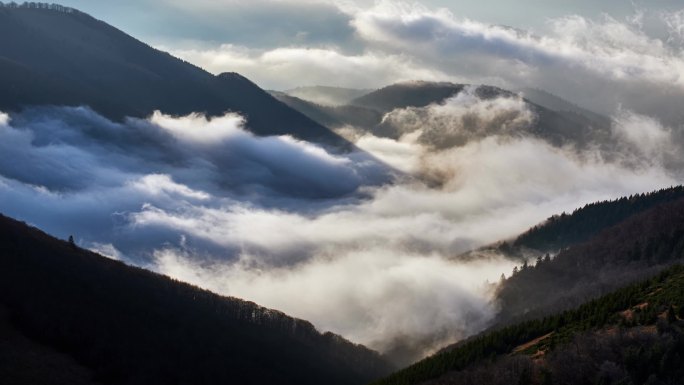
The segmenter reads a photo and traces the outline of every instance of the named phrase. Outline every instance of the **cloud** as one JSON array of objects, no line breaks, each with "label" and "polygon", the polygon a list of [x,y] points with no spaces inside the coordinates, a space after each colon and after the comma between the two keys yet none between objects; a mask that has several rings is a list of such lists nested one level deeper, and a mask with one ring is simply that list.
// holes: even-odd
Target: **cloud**
[{"label": "cloud", "polygon": [[437,80],[476,84],[490,84],[510,89],[529,87],[540,88],[607,115],[615,114],[620,106],[640,114],[657,117],[668,125],[677,126],[684,121],[684,116],[678,106],[684,102],[684,63],[681,40],[681,12],[638,10],[634,17],[614,18],[607,15],[582,16],[574,14],[549,18],[542,29],[534,31],[487,23],[455,15],[446,8],[429,7],[416,3],[379,1],[372,4],[337,5],[347,16],[355,37],[355,48],[351,50],[333,42],[322,45],[302,43],[293,40],[278,47],[244,48],[243,44],[229,42],[205,48],[186,49],[169,47],[172,53],[217,73],[232,70],[241,72],[265,87],[279,89],[318,84],[364,88],[378,87],[404,80]]},{"label": "cloud", "polygon": [[619,145],[626,147],[622,151],[629,149],[634,155],[640,155],[641,162],[650,162],[654,164],[668,165],[668,168],[674,169],[681,166],[681,147],[677,143],[682,143],[681,138],[676,138],[675,134],[671,128],[663,126],[659,121],[651,117],[640,115],[628,110],[621,109],[615,116],[613,126],[613,136]]},{"label": "cloud", "polygon": [[[639,131],[643,126],[660,122],[628,112],[617,119],[615,137],[622,155],[633,162],[609,161],[590,147],[583,151],[553,145],[524,133],[509,135],[535,117],[516,95],[480,99],[471,91],[438,105],[391,111],[387,116],[399,133],[396,138],[380,138],[367,133],[355,134],[356,145],[403,171],[397,175],[362,151],[334,155],[319,146],[285,137],[256,137],[244,130],[242,117],[232,114],[210,119],[196,113],[182,118],[155,114],[148,118],[112,123],[86,108],[43,107],[0,118],[0,210],[63,238],[73,235],[79,244],[120,260],[143,266],[226,294],[243,297],[279,309],[387,353],[403,364],[485,327],[495,312],[485,280],[494,281],[516,263],[495,255],[476,260],[459,257],[465,251],[514,235],[557,212],[571,210],[588,202],[651,190],[676,183],[683,178],[663,162],[650,162],[630,145],[648,139],[652,153],[670,141],[665,134]],[[451,146],[435,146],[424,134],[460,138]],[[660,124],[662,133],[672,132]]]},{"label": "cloud", "polygon": [[[398,53],[389,54],[381,51],[368,50],[358,53],[346,54],[333,47],[310,48],[306,47],[283,47],[271,49],[252,49],[231,44],[223,44],[217,47],[201,49],[194,48],[180,49],[159,45],[160,49],[167,50],[176,56],[194,63],[207,70],[216,74],[227,71],[235,71],[258,81],[262,87],[274,89],[286,89],[296,86],[320,84],[363,88],[419,78],[427,80],[440,80],[452,78],[444,72],[424,67],[412,57]],[[288,76],[282,77],[285,72]]]},{"label": "cloud", "polygon": [[[426,66],[444,71],[451,75],[470,77],[473,82],[490,77],[500,78],[497,84],[505,86],[537,86],[611,114],[620,102],[643,113],[666,112],[655,103],[645,103],[636,98],[637,89],[650,94],[661,102],[674,98],[681,102],[684,85],[684,62],[681,50],[658,38],[649,36],[637,27],[606,16],[598,21],[575,15],[549,19],[547,30],[541,34],[456,17],[445,9],[430,10],[424,6],[382,1],[375,6],[356,13],[352,22],[360,36],[372,46],[397,50],[422,59]],[[672,13],[667,19],[670,25],[678,25]]]},{"label": "cloud", "polygon": [[526,130],[534,124],[536,118],[526,102],[519,96],[505,94],[485,99],[479,97],[476,87],[469,86],[461,92],[439,104],[432,104],[426,107],[409,107],[395,110],[385,115],[378,130],[389,134],[394,137],[400,137],[406,134],[419,132],[418,141],[433,148],[447,148],[468,143],[473,139],[482,138],[493,135],[510,136],[519,136],[524,135]]},{"label": "cloud", "polygon": [[[110,122],[86,108],[42,107],[12,115],[12,120],[5,113],[0,128],[0,175],[3,200],[1,207],[6,213],[41,223],[41,228],[63,237],[72,233],[94,242],[115,244],[125,254],[144,252],[146,242],[125,226],[127,213],[139,210],[146,204],[165,207],[233,201],[252,197],[256,203],[285,206],[302,204],[302,199],[344,198],[355,193],[360,187],[382,183],[390,179],[389,170],[369,157],[359,153],[353,160],[328,153],[320,147],[287,137],[259,138],[243,130],[238,123],[241,119],[231,114],[210,120],[198,115],[176,118],[155,114],[148,120],[132,119],[123,124]],[[152,242],[178,242],[175,232],[143,232],[139,235],[150,236]]]},{"label": "cloud", "polygon": [[[355,341],[362,341],[384,352],[401,349],[402,344],[419,341],[417,349],[419,355],[427,354],[445,341],[454,341],[484,327],[496,310],[489,302],[484,283],[485,278],[497,279],[502,269],[511,270],[512,262],[499,259],[473,261],[462,264],[454,264],[437,255],[425,255],[406,252],[400,253],[379,245],[375,247],[336,255],[332,258],[317,258],[296,269],[288,268],[261,270],[249,265],[249,259],[245,258],[238,264],[196,264],[196,257],[181,250],[163,249],[155,254],[158,269],[182,280],[197,283],[216,291],[246,297],[315,321],[317,326],[325,330],[333,330]],[[415,359],[416,350],[410,358]]]}]

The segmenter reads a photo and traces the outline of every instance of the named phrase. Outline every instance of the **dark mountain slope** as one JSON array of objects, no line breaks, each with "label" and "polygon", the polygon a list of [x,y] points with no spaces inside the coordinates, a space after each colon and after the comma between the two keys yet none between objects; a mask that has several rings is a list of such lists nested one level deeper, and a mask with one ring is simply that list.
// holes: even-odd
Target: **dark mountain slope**
[{"label": "dark mountain slope", "polygon": [[[673,199],[682,189],[678,187],[638,197],[643,205],[651,204],[648,210],[634,203],[632,215],[583,242],[562,250],[554,259],[539,259],[536,264],[526,265],[500,284],[497,295],[502,309],[494,326],[484,333],[452,346],[389,377],[377,384],[435,384],[518,383],[520,377],[536,373],[522,383],[593,383],[593,376],[604,376],[602,364],[607,360],[618,364],[621,379],[629,377],[641,384],[652,374],[666,378],[678,378],[681,358],[673,358],[674,353],[684,354],[684,335],[680,321],[676,329],[658,326],[668,330],[669,335],[654,335],[656,320],[665,318],[670,307],[684,319],[684,267],[675,267],[648,282],[637,284],[631,283],[655,275],[669,266],[684,261],[684,198]],[[542,372],[556,376],[554,382],[543,382]],[[616,207],[613,202],[601,203],[612,211]],[[519,359],[516,354],[528,354],[533,357]],[[575,310],[567,309],[591,301]],[[568,378],[559,378],[563,372]]]},{"label": "dark mountain slope", "polygon": [[448,385],[471,384],[649,384],[680,384],[684,373],[681,361],[684,350],[684,267],[677,265],[651,279],[625,287],[571,310],[544,318],[528,321],[470,338],[451,349],[430,357],[375,383],[379,385],[440,384]]},{"label": "dark mountain slope", "polygon": [[334,128],[343,127],[349,125],[370,131],[381,122],[383,115],[379,111],[369,108],[351,105],[333,106],[320,105],[300,98],[283,93],[272,91],[272,95],[285,104],[294,109],[302,113],[313,120],[327,127]]},{"label": "dark mountain slope", "polygon": [[543,223],[532,228],[511,241],[500,246],[500,250],[510,254],[521,254],[527,249],[532,249],[535,253],[557,252],[561,249],[586,241],[603,230],[620,222],[631,216],[661,204],[675,201],[684,197],[684,186],[676,186],[644,194],[639,194],[610,201],[595,202],[578,209],[569,214],[556,215],[549,218]]},{"label": "dark mountain slope", "polygon": [[[76,378],[75,383],[93,381],[105,384],[355,384],[371,380],[387,372],[389,368],[376,353],[329,333],[319,334],[310,323],[234,298],[227,298],[138,268],[130,267],[56,239],[12,219],[0,215],[0,314],[0,338],[7,334],[15,337],[3,339],[12,351],[37,351],[46,358],[44,367],[35,368],[51,378],[55,362],[65,362],[66,379]],[[7,378],[23,378],[26,367],[32,365],[35,355],[19,354],[10,362],[0,361],[0,372]],[[0,351],[0,356],[8,350],[6,344]]]},{"label": "dark mountain slope", "polygon": [[339,106],[348,104],[353,99],[364,95],[372,91],[371,89],[357,89],[326,86],[310,86],[306,87],[299,87],[283,91],[285,94],[320,105],[327,106]]},{"label": "dark mountain slope", "polygon": [[438,83],[434,82],[417,81],[394,84],[369,93],[360,97],[354,99],[348,104],[374,109],[384,114],[398,108],[413,107],[423,107],[433,103],[438,103],[450,97],[455,95],[464,89],[464,85],[445,82]]},{"label": "dark mountain slope", "polygon": [[[461,145],[471,139],[481,139],[485,136],[500,134],[505,135],[522,136],[526,135],[543,139],[555,146],[574,145],[580,150],[588,145],[610,144],[610,121],[593,119],[573,111],[555,111],[525,100],[528,108],[534,115],[535,119],[530,124],[510,133],[502,129],[504,121],[490,127],[479,127],[466,119],[464,127],[451,127],[457,131],[448,135],[440,130],[433,132],[428,131],[422,134],[420,140],[436,148],[445,148]],[[425,82],[416,82],[412,83],[399,83],[379,90],[354,100],[352,104],[374,109],[386,113],[396,108],[404,108],[408,107],[419,108],[434,104],[442,104],[447,99],[457,95],[472,86],[464,84]],[[491,86],[481,85],[475,87],[473,93],[481,100],[489,100],[499,97],[509,98],[518,96],[514,92]],[[400,127],[394,127],[392,120],[384,120],[372,131],[377,135],[397,138],[405,133]]]},{"label": "dark mountain slope", "polygon": [[540,89],[528,88],[521,89],[521,91],[526,99],[527,99],[534,103],[550,110],[561,112],[572,112],[578,115],[581,115],[595,121],[602,121],[609,124],[609,118],[605,116],[578,106],[568,101],[550,93]]},{"label": "dark mountain slope", "polygon": [[637,278],[650,274],[666,265],[684,258],[684,198],[675,201],[658,205],[630,217],[618,224],[602,231],[596,236],[587,241],[563,250],[554,258],[550,260],[541,259],[533,266],[525,266],[502,283],[497,295],[501,303],[499,322],[503,323],[516,318],[547,314],[552,311],[561,310],[621,286]]},{"label": "dark mountain slope", "polygon": [[346,142],[329,130],[283,104],[242,76],[232,73],[215,76],[197,67],[150,47],[115,28],[78,11],[34,8],[27,5],[15,8],[0,5],[0,90],[0,110],[16,110],[28,105],[87,105],[109,118],[120,120],[126,116],[145,117],[156,110],[175,115],[204,112],[212,116],[230,111],[239,112],[247,117],[249,129],[259,135],[290,134],[301,139],[345,146]]},{"label": "dark mountain slope", "polygon": [[7,309],[0,305],[0,380],[5,385],[21,385],[28,384],[51,385],[69,384],[78,385],[87,385],[94,384],[92,372],[78,363],[71,357],[54,349],[33,341],[25,336],[12,325]]},{"label": "dark mountain slope", "polygon": [[[429,113],[420,109],[432,104],[442,104],[447,99],[457,95],[471,86],[463,84],[418,81],[394,84],[369,93],[353,100],[348,105],[333,107],[319,105],[281,93],[273,94],[281,101],[319,123],[331,127],[338,127],[348,125],[368,131],[377,136],[397,139],[407,133],[401,119],[383,119],[396,109],[407,108],[414,109],[416,121],[410,123],[416,126],[407,128],[424,127],[425,131],[419,136],[419,141],[435,148],[440,149],[463,145],[470,140],[482,138],[489,135],[533,136],[544,140],[555,146],[573,145],[579,150],[586,148],[601,148],[608,160],[613,156],[614,146],[611,135],[611,123],[609,119],[588,111],[584,114],[581,109],[557,110],[545,107],[526,99],[527,106],[535,117],[531,124],[512,130],[503,129],[506,118],[501,122],[484,127],[479,127],[476,120],[464,116],[463,127],[450,127],[449,133],[431,121]],[[480,100],[487,100],[499,97],[515,97],[514,93],[497,87],[482,85],[474,88],[474,93]],[[559,101],[563,106],[571,105],[568,101],[564,104]],[[518,115],[513,114],[507,119],[511,119]],[[417,124],[423,119],[424,125]]]}]

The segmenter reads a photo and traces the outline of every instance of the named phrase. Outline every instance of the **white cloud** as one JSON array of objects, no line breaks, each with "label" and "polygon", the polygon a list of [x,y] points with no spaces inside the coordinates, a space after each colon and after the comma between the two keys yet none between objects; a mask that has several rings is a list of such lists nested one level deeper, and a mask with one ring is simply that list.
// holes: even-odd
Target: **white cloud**
[{"label": "white cloud", "polygon": [[[363,88],[378,87],[404,80],[438,80],[477,84],[491,84],[507,88],[537,87],[571,100],[575,103],[611,115],[621,105],[640,114],[656,116],[670,125],[680,124],[684,119],[678,108],[684,101],[684,57],[681,39],[682,11],[652,14],[642,10],[637,15],[624,21],[606,15],[593,17],[570,15],[548,19],[544,29],[534,32],[491,24],[455,15],[445,8],[430,8],[420,4],[385,0],[371,4],[365,3],[336,5],[349,19],[355,34],[355,48],[351,49],[333,41],[323,45],[292,41],[277,48],[250,49],[229,44],[207,49],[171,49],[172,53],[215,72],[234,71],[241,72],[266,88],[287,89],[298,86],[319,84]],[[657,23],[655,27],[643,28],[646,15],[650,24]],[[669,30],[665,37],[648,31]]]},{"label": "white cloud", "polygon": [[[512,130],[530,120],[529,112],[516,96],[477,100],[468,92],[441,105],[389,112],[399,132],[406,133],[396,140],[365,135],[358,137],[357,144],[406,172],[392,184],[378,184],[380,169],[364,153],[330,154],[320,147],[286,137],[256,137],[240,129],[238,115],[209,119],[196,115],[177,118],[156,114],[149,120],[130,120],[123,124],[109,122],[86,109],[54,108],[23,112],[0,130],[0,210],[63,237],[71,234],[96,251],[228,294],[240,296],[309,320],[322,329],[328,329],[379,349],[393,350],[404,343],[412,359],[483,327],[491,317],[490,294],[482,284],[510,271],[512,263],[496,256],[478,261],[460,261],[457,255],[470,249],[511,236],[559,211],[568,211],[591,201],[646,191],[676,183],[680,179],[659,162],[645,162],[631,150],[623,154],[636,160],[629,165],[605,161],[598,153],[554,147],[544,141],[493,129],[504,125]],[[458,146],[436,148],[420,138],[424,132],[463,133],[473,129]],[[638,134],[641,120],[622,119],[628,134],[624,142],[645,140]],[[72,173],[41,169],[44,164],[71,164]],[[426,174],[440,182],[430,187],[421,182]],[[655,152],[662,137],[648,134]],[[83,175],[97,175],[83,183]],[[25,158],[42,162],[16,162]]]},{"label": "white cloud", "polygon": [[418,55],[435,55],[434,59],[449,60],[459,59],[466,55],[487,55],[523,63],[542,72],[546,66],[561,66],[570,71],[576,67],[618,80],[633,78],[684,86],[684,60],[660,40],[646,36],[643,32],[607,16],[599,23],[577,15],[549,20],[550,32],[541,36],[507,27],[492,25],[464,18],[457,18],[446,9],[430,10],[422,6],[382,1],[375,6],[356,14],[353,23],[360,35],[368,41],[379,42],[403,49]]},{"label": "white cloud", "polygon": [[[484,327],[495,311],[488,301],[488,294],[483,286],[486,278],[496,280],[503,269],[510,270],[513,262],[501,260],[482,260],[459,264],[452,263],[437,255],[421,255],[393,250],[379,246],[337,255],[333,258],[318,258],[298,268],[256,269],[249,265],[248,259],[234,265],[196,264],[196,257],[179,250],[164,249],[155,253],[158,270],[186,281],[196,283],[216,291],[248,298],[316,322],[317,326],[325,330],[333,330],[355,341],[362,341],[379,350],[386,351],[398,340],[423,342],[421,353],[428,354],[443,341],[453,341]],[[444,333],[435,345],[424,344],[424,340],[433,340],[436,333]]]},{"label": "white cloud", "polygon": [[129,182],[130,186],[148,195],[157,196],[165,194],[200,200],[206,200],[210,198],[210,195],[202,191],[194,190],[186,186],[173,181],[170,176],[161,174],[149,174],[137,180]]},{"label": "white cloud", "polygon": [[244,118],[238,114],[228,113],[222,116],[208,119],[203,115],[195,113],[181,117],[174,117],[155,111],[149,119],[150,122],[162,128],[167,130],[175,137],[181,140],[202,144],[212,144],[216,145],[232,136],[248,136],[249,134],[243,129],[245,122]]},{"label": "white cloud", "polygon": [[633,113],[632,111],[621,109],[615,117],[613,125],[613,133],[617,140],[628,147],[637,154],[642,155],[643,159],[658,164],[663,164],[681,155],[671,129],[663,126],[659,121],[653,118]]},{"label": "white cloud", "polygon": [[433,80],[456,79],[441,71],[426,67],[410,56],[399,53],[393,54],[370,50],[357,54],[344,54],[333,48],[312,48],[286,47],[269,50],[255,50],[223,43],[220,47],[207,49],[176,49],[165,47],[160,47],[183,59],[190,61],[215,74],[228,71],[238,72],[257,81],[263,87],[277,89],[286,89],[294,86],[322,84],[364,88],[375,87],[398,81],[418,79]]}]

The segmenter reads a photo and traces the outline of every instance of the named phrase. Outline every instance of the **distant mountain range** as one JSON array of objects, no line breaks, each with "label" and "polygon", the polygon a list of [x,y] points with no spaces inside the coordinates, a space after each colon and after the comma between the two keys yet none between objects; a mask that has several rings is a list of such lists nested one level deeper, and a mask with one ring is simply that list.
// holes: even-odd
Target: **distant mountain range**
[{"label": "distant mountain range", "polygon": [[321,105],[328,106],[336,106],[349,104],[349,102],[356,98],[364,95],[373,91],[370,89],[358,89],[324,86],[311,86],[307,87],[299,87],[283,91],[283,93],[297,98]]},{"label": "distant mountain range", "polygon": [[84,13],[68,8],[49,8],[24,6],[12,7],[5,5],[0,8],[0,111],[13,111],[32,105],[87,105],[110,119],[120,120],[127,116],[147,117],[155,110],[174,115],[184,115],[196,112],[203,112],[211,116],[221,115],[228,111],[238,112],[247,118],[247,128],[258,135],[291,135],[297,138],[341,147],[350,146],[347,142],[328,129],[285,105],[244,77],[235,73],[225,73],[215,76],[195,66],[149,46],[115,28]]},{"label": "distant mountain range", "polygon": [[[422,108],[432,105],[442,104],[448,99],[457,95],[467,89],[472,89],[473,86],[443,82],[414,81],[394,84],[368,93],[351,100],[346,105],[330,106],[321,105],[297,97],[292,94],[274,92],[273,95],[288,106],[301,112],[313,120],[332,128],[350,126],[370,132],[377,136],[399,138],[403,132],[390,121],[384,121],[382,117],[398,109],[409,108]],[[535,120],[516,134],[527,135],[543,139],[555,146],[573,145],[579,148],[597,145],[609,148],[611,128],[611,120],[599,114],[580,108],[569,102],[540,90],[527,89],[521,92],[529,109],[535,114]],[[474,86],[477,97],[484,100],[500,97],[517,97],[517,93],[490,86]],[[421,139],[430,145],[440,148],[448,147],[459,143],[442,136],[433,138],[425,134]],[[487,136],[496,133],[486,132]]]}]

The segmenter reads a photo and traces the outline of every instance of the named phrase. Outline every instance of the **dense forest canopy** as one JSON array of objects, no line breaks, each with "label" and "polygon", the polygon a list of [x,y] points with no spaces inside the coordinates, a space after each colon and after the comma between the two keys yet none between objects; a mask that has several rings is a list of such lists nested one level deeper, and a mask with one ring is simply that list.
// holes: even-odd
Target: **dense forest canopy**
[{"label": "dense forest canopy", "polygon": [[[223,297],[187,284],[112,260],[79,248],[72,243],[58,240],[12,219],[0,216],[0,308],[10,323],[0,322],[0,336],[14,331],[37,347],[66,354],[73,367],[86,368],[92,381],[105,384],[214,384],[219,383],[262,384],[361,384],[388,372],[390,368],[377,353],[330,333],[321,334],[308,322],[239,299]],[[0,372],[20,384],[27,375],[25,365],[8,366],[0,361]],[[50,362],[58,359],[56,353],[47,355],[49,362],[31,369],[50,377]],[[7,348],[21,350],[18,344]]]}]

